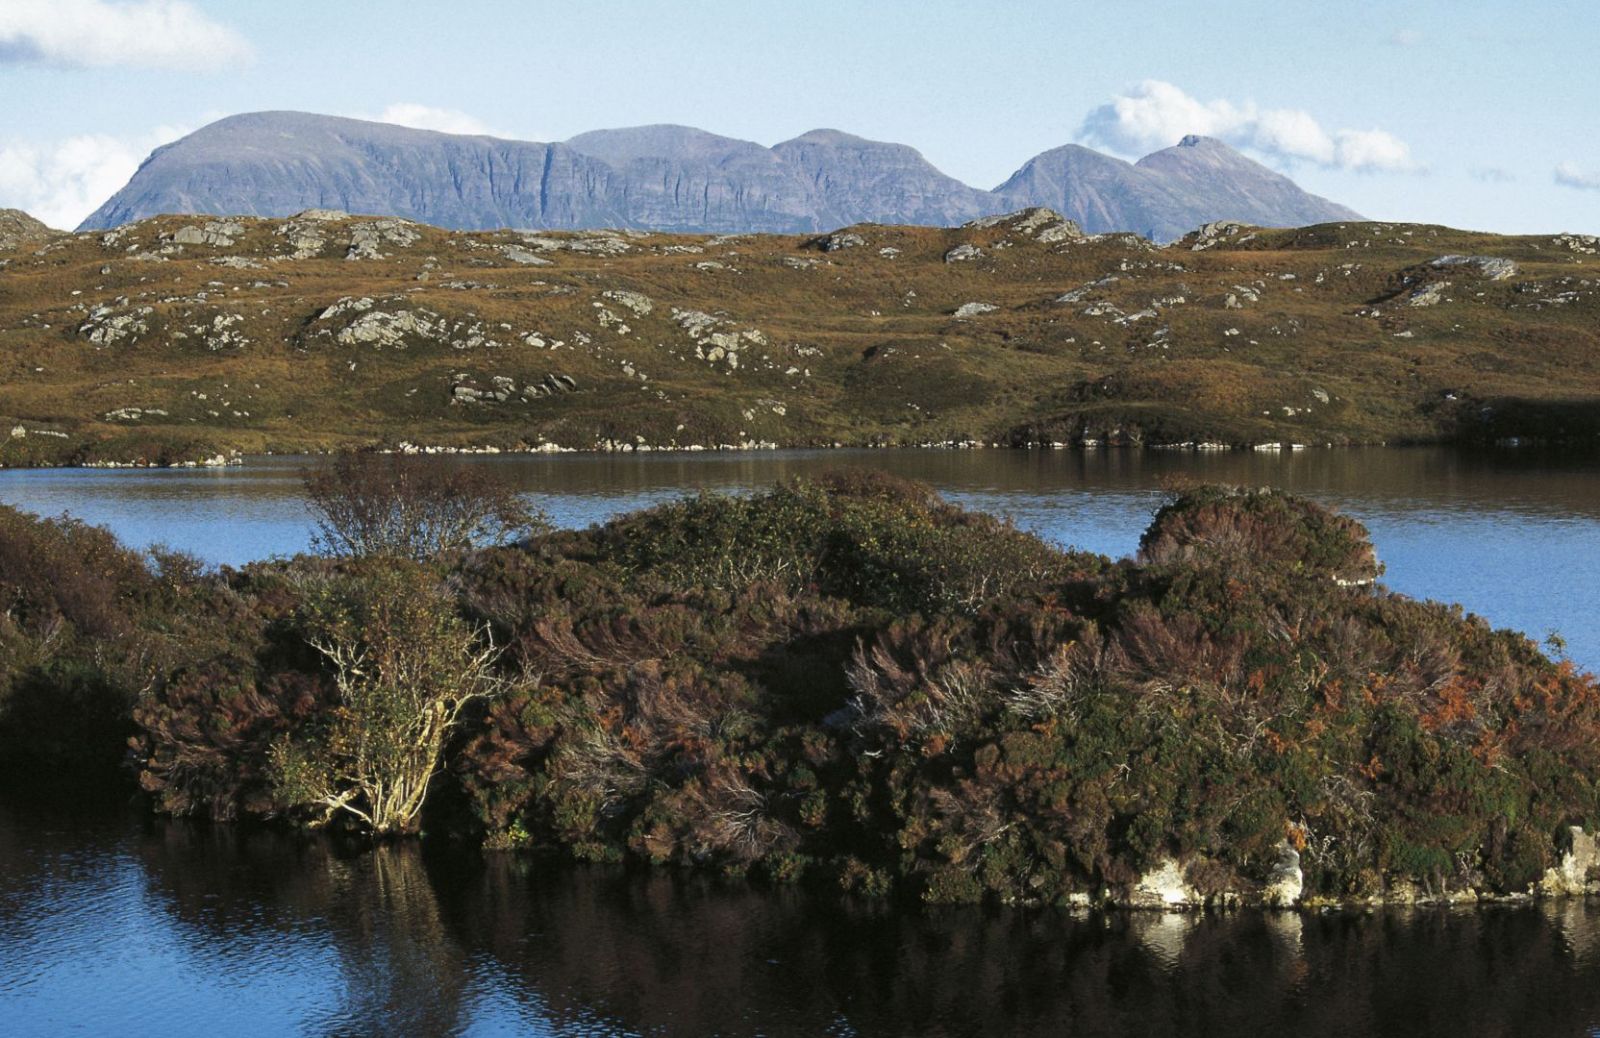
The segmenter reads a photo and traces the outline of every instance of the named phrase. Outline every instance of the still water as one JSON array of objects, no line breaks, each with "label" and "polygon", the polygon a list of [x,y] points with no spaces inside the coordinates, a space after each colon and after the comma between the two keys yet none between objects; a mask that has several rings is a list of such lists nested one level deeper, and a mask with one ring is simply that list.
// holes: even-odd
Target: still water
[{"label": "still water", "polygon": [[1578,901],[1533,907],[1375,912],[1073,915],[1053,910],[941,909],[851,903],[822,892],[770,890],[704,876],[548,864],[405,845],[346,855],[323,840],[248,829],[161,823],[120,809],[90,818],[0,805],[0,1032],[9,1036],[497,1035],[1044,1036],[1452,1036],[1594,1036],[1600,1023],[1600,904]]},{"label": "still water", "polygon": [[[1372,532],[1391,589],[1415,596],[1457,602],[1497,624],[1522,630],[1538,640],[1558,632],[1574,662],[1600,671],[1600,456],[1517,451],[1467,453],[1441,448],[1228,453],[1209,454],[1145,451],[793,451],[709,454],[530,455],[459,459],[460,464],[492,466],[508,473],[564,525],[581,526],[699,489],[738,490],[841,466],[873,466],[925,481],[963,505],[1013,517],[1021,526],[1056,542],[1118,557],[1130,554],[1171,479],[1278,486],[1322,500],[1363,521]],[[234,564],[305,550],[310,532],[298,475],[308,459],[270,458],[223,470],[0,470],[0,502],[49,515],[69,512],[87,521],[107,525],[132,544],[166,543],[216,563]]]}]

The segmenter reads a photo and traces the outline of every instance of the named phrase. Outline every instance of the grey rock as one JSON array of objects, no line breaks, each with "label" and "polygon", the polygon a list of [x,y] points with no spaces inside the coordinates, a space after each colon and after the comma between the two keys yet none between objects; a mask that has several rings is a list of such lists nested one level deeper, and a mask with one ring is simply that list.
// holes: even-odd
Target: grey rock
[{"label": "grey rock", "polygon": [[1452,286],[1447,280],[1424,285],[1413,290],[1406,296],[1405,301],[1408,306],[1415,307],[1426,307],[1433,306],[1445,301],[1445,291]]},{"label": "grey rock", "polygon": [[820,240],[820,246],[824,252],[833,252],[866,245],[866,239],[858,233],[841,231],[826,236]]},{"label": "grey rock", "polygon": [[956,309],[953,315],[956,319],[968,319],[995,311],[999,308],[993,304],[982,302],[968,302]]},{"label": "grey rock", "polygon": [[1436,269],[1467,268],[1490,280],[1506,280],[1519,274],[1519,268],[1515,262],[1506,258],[1458,255],[1445,255],[1433,260],[1430,265]]},{"label": "grey rock", "polygon": [[945,263],[965,262],[977,259],[984,255],[983,251],[975,245],[968,243],[962,243],[948,250],[943,257]]}]

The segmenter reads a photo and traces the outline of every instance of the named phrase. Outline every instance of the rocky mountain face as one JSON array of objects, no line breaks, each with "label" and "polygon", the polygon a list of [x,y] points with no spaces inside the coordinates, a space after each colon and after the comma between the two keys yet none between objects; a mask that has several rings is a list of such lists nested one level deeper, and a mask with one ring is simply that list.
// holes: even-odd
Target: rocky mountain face
[{"label": "rocky mountain face", "polygon": [[1293,181],[1249,159],[1219,140],[1190,135],[1177,144],[1130,163],[1074,144],[1054,149],[1030,160],[994,192],[1011,208],[1029,205],[1048,206],[1069,215],[1090,231],[1130,230],[1158,241],[1172,240],[1208,221],[1230,219],[1261,226],[1296,226],[1363,218],[1357,212],[1300,189]]},{"label": "rocky mountain face", "polygon": [[1350,210],[1314,196],[1216,140],[1195,137],[1131,164],[1073,144],[1037,155],[995,191],[979,190],[943,174],[911,147],[861,138],[835,130],[815,130],[770,148],[688,127],[652,126],[587,133],[551,144],[446,134],[364,121],[289,112],[266,112],[225,118],[152,153],[128,184],[85,221],[81,229],[106,229],[162,213],[282,217],[313,208],[402,217],[454,229],[529,228],[558,229],[631,228],[667,231],[807,233],[863,222],[943,226],[1030,206],[1054,207],[1090,232],[1132,231],[1168,241],[1203,223],[1229,218],[1267,227],[1360,218]]}]

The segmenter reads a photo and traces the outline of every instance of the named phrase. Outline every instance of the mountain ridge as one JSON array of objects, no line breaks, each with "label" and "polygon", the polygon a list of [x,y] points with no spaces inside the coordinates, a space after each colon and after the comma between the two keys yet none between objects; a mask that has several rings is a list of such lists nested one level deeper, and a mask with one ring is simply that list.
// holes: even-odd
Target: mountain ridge
[{"label": "mountain ridge", "polygon": [[232,115],[153,151],[129,181],[80,225],[80,230],[108,229],[161,213],[281,217],[315,207],[400,217],[463,231],[505,228],[573,230],[613,227],[694,233],[807,233],[863,222],[947,226],[1031,206],[1055,208],[1091,233],[1130,231],[1169,241],[1204,223],[1230,218],[1266,227],[1362,219],[1356,212],[1308,192],[1218,140],[1195,136],[1132,163],[1072,144],[1041,152],[994,190],[978,189],[944,173],[910,145],[872,140],[835,129],[813,129],[770,147],[676,123],[598,130],[550,143],[447,133],[303,112],[273,111]]}]

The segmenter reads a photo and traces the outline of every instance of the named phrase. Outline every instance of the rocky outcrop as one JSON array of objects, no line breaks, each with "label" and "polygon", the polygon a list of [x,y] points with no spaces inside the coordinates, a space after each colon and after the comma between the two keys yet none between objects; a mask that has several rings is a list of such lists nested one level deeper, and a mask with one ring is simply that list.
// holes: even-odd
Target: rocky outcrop
[{"label": "rocky outcrop", "polygon": [[1511,260],[1497,257],[1454,255],[1444,255],[1432,261],[1431,266],[1437,269],[1465,268],[1486,279],[1496,281],[1508,279],[1515,276],[1519,271],[1517,264]]},{"label": "rocky outcrop", "polygon": [[[590,132],[556,144],[448,134],[297,112],[264,112],[228,117],[152,153],[128,184],[85,221],[81,229],[104,229],[163,213],[282,216],[327,208],[412,220],[455,229],[631,227],[665,231],[805,233],[862,223],[950,226],[1010,210],[1053,210],[1052,219],[1021,231],[1045,243],[1070,240],[1084,233],[1131,231],[1165,241],[1207,221],[1229,218],[1270,227],[1360,218],[1349,210],[1312,195],[1218,141],[1195,137],[1131,164],[1073,144],[1037,155],[994,192],[971,187],[941,172],[913,148],[824,128],[769,147],[682,126],[660,125]],[[382,246],[369,237],[352,244],[352,259],[375,255]],[[309,232],[294,248],[295,255],[319,253]]]},{"label": "rocky outcrop", "polygon": [[0,209],[0,251],[12,251],[32,242],[46,240],[58,234],[47,225],[18,209]]}]

